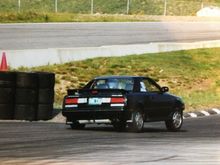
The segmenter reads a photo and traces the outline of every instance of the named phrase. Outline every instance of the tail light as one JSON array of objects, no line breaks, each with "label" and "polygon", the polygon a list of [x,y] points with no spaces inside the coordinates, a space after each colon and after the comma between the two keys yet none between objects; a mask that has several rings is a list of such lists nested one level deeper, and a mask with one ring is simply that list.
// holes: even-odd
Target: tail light
[{"label": "tail light", "polygon": [[126,101],[126,99],[122,97],[115,97],[111,98],[111,101],[109,102],[114,103],[125,103]]},{"label": "tail light", "polygon": [[65,100],[65,104],[80,104],[87,103],[87,98],[66,98]]},{"label": "tail light", "polygon": [[112,97],[110,101],[110,106],[113,107],[124,107],[127,101],[127,99],[123,97]]},{"label": "tail light", "polygon": [[65,104],[78,104],[78,98],[68,98],[65,100]]}]

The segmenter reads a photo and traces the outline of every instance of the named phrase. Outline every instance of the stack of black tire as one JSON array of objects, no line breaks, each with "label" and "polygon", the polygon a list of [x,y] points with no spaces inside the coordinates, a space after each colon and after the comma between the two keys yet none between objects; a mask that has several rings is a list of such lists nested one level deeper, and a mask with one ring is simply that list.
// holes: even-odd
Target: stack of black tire
[{"label": "stack of black tire", "polygon": [[51,73],[39,72],[37,73],[38,77],[38,105],[37,116],[37,120],[47,120],[51,118],[52,118],[52,110],[50,109],[53,109],[54,95],[55,76],[55,74]]},{"label": "stack of black tire", "polygon": [[[41,72],[0,72],[0,87],[0,119],[6,119],[27,120],[31,121],[38,120],[47,120],[52,117],[54,97],[54,92],[55,76],[53,73]],[[2,78],[3,75],[3,80]]]},{"label": "stack of black tire", "polygon": [[15,84],[16,74],[13,72],[0,72],[0,119],[13,119],[14,115],[14,110],[15,92]]},{"label": "stack of black tire", "polygon": [[19,120],[29,120],[31,121],[36,120],[37,106],[38,99],[37,101],[38,93],[38,79],[37,74],[33,73],[19,72],[17,72],[16,77],[16,89],[15,104],[15,108],[14,119]]}]

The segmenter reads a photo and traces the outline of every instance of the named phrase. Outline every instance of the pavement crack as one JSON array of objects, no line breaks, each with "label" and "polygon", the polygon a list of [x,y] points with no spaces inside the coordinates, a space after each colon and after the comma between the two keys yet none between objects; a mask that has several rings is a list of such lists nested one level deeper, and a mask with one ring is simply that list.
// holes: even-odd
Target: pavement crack
[{"label": "pavement crack", "polygon": [[165,157],[158,159],[146,161],[139,161],[135,163],[140,163],[153,162],[158,162],[166,160],[168,160],[178,157],[178,155],[172,155],[174,156]]}]

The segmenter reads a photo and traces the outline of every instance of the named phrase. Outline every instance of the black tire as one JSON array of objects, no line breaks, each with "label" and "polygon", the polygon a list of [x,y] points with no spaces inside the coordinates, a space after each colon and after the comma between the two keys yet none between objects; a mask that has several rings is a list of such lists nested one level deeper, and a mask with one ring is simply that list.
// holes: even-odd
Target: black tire
[{"label": "black tire", "polygon": [[55,75],[54,73],[44,72],[35,72],[38,74],[39,88],[43,89],[44,88],[48,88],[53,89],[55,84]]},{"label": "black tire", "polygon": [[14,104],[15,89],[11,88],[0,88],[0,104]]},{"label": "black tire", "polygon": [[25,88],[36,89],[38,86],[38,75],[36,73],[28,72],[17,72],[16,77],[16,87],[21,88]]},{"label": "black tire", "polygon": [[9,87],[14,87],[15,85],[16,80],[16,76],[15,72],[4,72],[0,71],[0,87],[11,88]]},{"label": "black tire", "polygon": [[127,125],[126,121],[120,121],[122,120],[118,121],[112,122],[112,124],[115,130],[121,132],[121,131],[125,131]]},{"label": "black tire", "polygon": [[41,104],[52,104],[54,101],[54,90],[52,89],[39,89],[38,98],[38,103]]},{"label": "black tire", "polygon": [[23,104],[19,105],[15,105],[15,108],[14,119],[19,120],[25,120],[32,121],[36,120],[37,105],[30,105]]},{"label": "black tire", "polygon": [[176,112],[172,113],[172,116],[170,120],[165,121],[165,123],[167,130],[172,131],[179,131],[181,129],[183,122],[183,113],[180,111],[174,111]]},{"label": "black tire", "polygon": [[18,104],[36,104],[38,101],[38,93],[37,91],[32,89],[27,89],[19,88],[16,90],[15,103]]},{"label": "black tire", "polygon": [[12,104],[0,104],[0,119],[6,120],[10,120],[13,119],[14,115],[14,105]]},{"label": "black tire", "polygon": [[130,127],[132,132],[141,132],[143,131],[144,123],[144,114],[140,111],[135,111],[133,112],[132,113],[132,123],[130,123]]},{"label": "black tire", "polygon": [[85,124],[81,124],[77,121],[75,121],[71,124],[70,125],[71,129],[84,129],[85,128]]},{"label": "black tire", "polygon": [[53,104],[40,104],[38,105],[37,114],[37,120],[48,120],[52,118],[53,110]]}]

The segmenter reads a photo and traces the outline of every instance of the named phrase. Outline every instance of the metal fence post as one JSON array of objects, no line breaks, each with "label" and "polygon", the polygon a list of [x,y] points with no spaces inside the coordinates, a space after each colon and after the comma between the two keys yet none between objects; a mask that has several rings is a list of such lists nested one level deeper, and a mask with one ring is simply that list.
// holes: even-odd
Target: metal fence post
[{"label": "metal fence post", "polygon": [[91,0],[91,14],[95,13],[94,12],[94,0]]},{"label": "metal fence post", "polygon": [[58,11],[58,5],[57,2],[58,4],[57,0],[55,0],[55,13],[59,12]]},{"label": "metal fence post", "polygon": [[167,14],[167,0],[164,0],[164,16],[168,15]]},{"label": "metal fence post", "polygon": [[21,2],[22,1],[18,0],[18,12],[20,12],[21,6]]},{"label": "metal fence post", "polygon": [[130,8],[130,0],[127,0],[127,14],[129,14]]},{"label": "metal fence post", "polygon": [[205,8],[204,7],[204,5],[203,0],[201,0],[201,9]]}]

